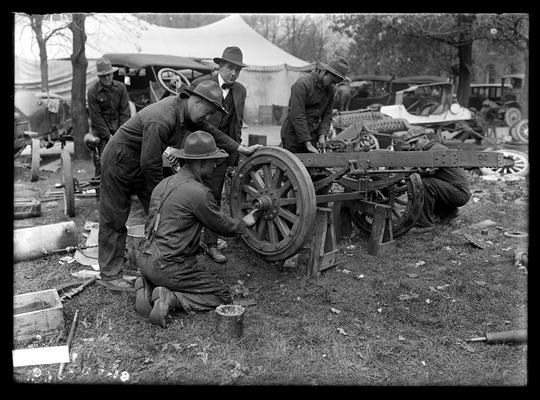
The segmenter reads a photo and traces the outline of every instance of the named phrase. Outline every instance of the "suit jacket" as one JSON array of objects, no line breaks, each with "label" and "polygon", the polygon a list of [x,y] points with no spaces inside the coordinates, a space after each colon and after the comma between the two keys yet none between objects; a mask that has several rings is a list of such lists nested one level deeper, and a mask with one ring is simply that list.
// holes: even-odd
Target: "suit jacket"
[{"label": "suit jacket", "polygon": [[[233,130],[234,134],[235,135],[231,138],[241,144],[241,130],[243,123],[243,115],[247,90],[240,82],[235,82],[231,88],[234,102],[234,107],[236,114],[236,125]],[[191,84],[190,89],[194,90],[195,87],[201,82],[205,80],[212,80],[219,84],[218,79],[218,74],[215,74],[210,77],[206,76],[200,77],[194,80]],[[217,112],[209,118],[209,123],[216,127],[218,127],[221,116],[221,112]]]}]

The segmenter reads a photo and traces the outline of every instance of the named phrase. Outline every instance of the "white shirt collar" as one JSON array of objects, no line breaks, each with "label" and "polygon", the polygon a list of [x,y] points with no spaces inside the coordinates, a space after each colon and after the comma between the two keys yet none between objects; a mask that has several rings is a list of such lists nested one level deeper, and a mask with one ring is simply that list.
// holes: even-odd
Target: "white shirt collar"
[{"label": "white shirt collar", "polygon": [[227,95],[230,89],[223,89],[222,86],[225,82],[219,73],[218,74],[218,81],[219,85],[222,90],[223,94],[223,98],[225,98]]}]

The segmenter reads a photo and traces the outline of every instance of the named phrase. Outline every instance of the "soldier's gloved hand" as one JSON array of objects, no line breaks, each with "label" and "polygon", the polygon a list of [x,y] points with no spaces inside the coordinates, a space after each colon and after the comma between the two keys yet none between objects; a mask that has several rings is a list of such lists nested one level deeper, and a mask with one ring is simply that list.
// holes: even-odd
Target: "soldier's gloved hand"
[{"label": "soldier's gloved hand", "polygon": [[237,149],[238,153],[246,155],[250,155],[251,154],[264,145],[260,144],[257,144],[247,147],[241,144],[240,145]]},{"label": "soldier's gloved hand", "polygon": [[90,148],[94,148],[98,146],[101,141],[99,137],[96,136],[91,133],[88,133],[84,135],[84,144]]},{"label": "soldier's gloved hand", "polygon": [[309,152],[318,153],[320,152],[314,147],[310,141],[306,141],[305,143],[306,148]]},{"label": "soldier's gloved hand", "polygon": [[256,222],[258,215],[258,209],[255,209],[253,210],[242,218],[242,219],[246,224],[247,227],[250,228],[254,226]]}]

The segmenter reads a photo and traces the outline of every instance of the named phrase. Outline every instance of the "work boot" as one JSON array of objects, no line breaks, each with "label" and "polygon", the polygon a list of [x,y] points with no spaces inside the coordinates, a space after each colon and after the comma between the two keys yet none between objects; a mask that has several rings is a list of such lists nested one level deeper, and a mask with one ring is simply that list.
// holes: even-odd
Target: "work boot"
[{"label": "work boot", "polygon": [[128,282],[122,278],[117,278],[119,279],[110,280],[104,281],[106,280],[99,280],[98,283],[113,291],[134,292],[135,288]]},{"label": "work boot", "polygon": [[218,249],[216,245],[209,245],[208,248],[207,253],[214,262],[221,263],[226,263],[227,261],[227,257],[221,253]]},{"label": "work boot", "polygon": [[448,225],[452,223],[452,221],[458,217],[459,215],[459,210],[456,208],[455,208],[448,214],[444,216],[441,216],[439,219],[440,224]]},{"label": "work boot", "polygon": [[155,286],[150,282],[141,276],[137,279],[135,283],[136,297],[136,302],[135,307],[138,313],[144,317],[148,317],[152,309],[152,292]]},{"label": "work boot", "polygon": [[164,287],[160,286],[154,289],[152,293],[151,299],[154,303],[153,302],[153,307],[149,314],[149,318],[150,322],[154,324],[159,325],[165,328],[167,325],[166,317],[168,317],[170,311],[182,306],[174,294],[168,289]]}]

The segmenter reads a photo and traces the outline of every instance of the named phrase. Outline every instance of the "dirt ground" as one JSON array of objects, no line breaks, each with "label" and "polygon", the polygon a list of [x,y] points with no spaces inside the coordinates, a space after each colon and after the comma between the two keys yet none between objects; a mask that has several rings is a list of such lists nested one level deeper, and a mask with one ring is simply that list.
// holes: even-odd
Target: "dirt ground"
[{"label": "dirt ground", "polygon": [[[515,264],[514,250],[528,243],[506,236],[505,232],[528,231],[529,180],[505,181],[486,181],[471,173],[473,196],[452,226],[438,226],[435,233],[427,235],[406,234],[396,239],[379,257],[367,254],[367,238],[357,230],[339,242],[338,265],[326,270],[317,281],[306,279],[304,262],[297,268],[282,268],[264,261],[246,247],[240,238],[226,238],[224,253],[230,258],[226,265],[215,264],[204,256],[198,257],[203,264],[230,286],[236,300],[252,300],[255,304],[246,308],[242,338],[229,340],[216,332],[215,312],[187,315],[179,312],[166,329],[152,325],[134,310],[134,295],[112,293],[96,283],[62,304],[66,328],[57,335],[14,344],[13,349],[65,345],[75,311],[79,310],[79,321],[71,351],[72,361],[66,365],[63,378],[58,380],[58,364],[13,368],[13,380],[18,383],[165,384],[228,385],[492,386],[528,386],[528,345],[469,343],[466,339],[492,332],[528,328],[528,269]],[[79,263],[62,261],[62,257],[73,255],[63,253],[15,263],[13,267],[13,295],[54,288],[76,279],[71,273],[92,269]],[[40,180],[31,184],[24,159],[18,158],[14,170],[14,196],[42,199],[62,179],[59,172],[42,171]],[[67,221],[61,201],[42,202],[41,217],[14,220],[14,229]],[[84,244],[85,221],[99,221],[96,198],[76,198],[75,222]],[[82,182],[94,175],[91,161],[73,161],[74,176]],[[42,165],[55,160],[51,155]],[[481,228],[474,228],[475,223],[486,224]],[[138,271],[125,271],[136,276]]]}]

